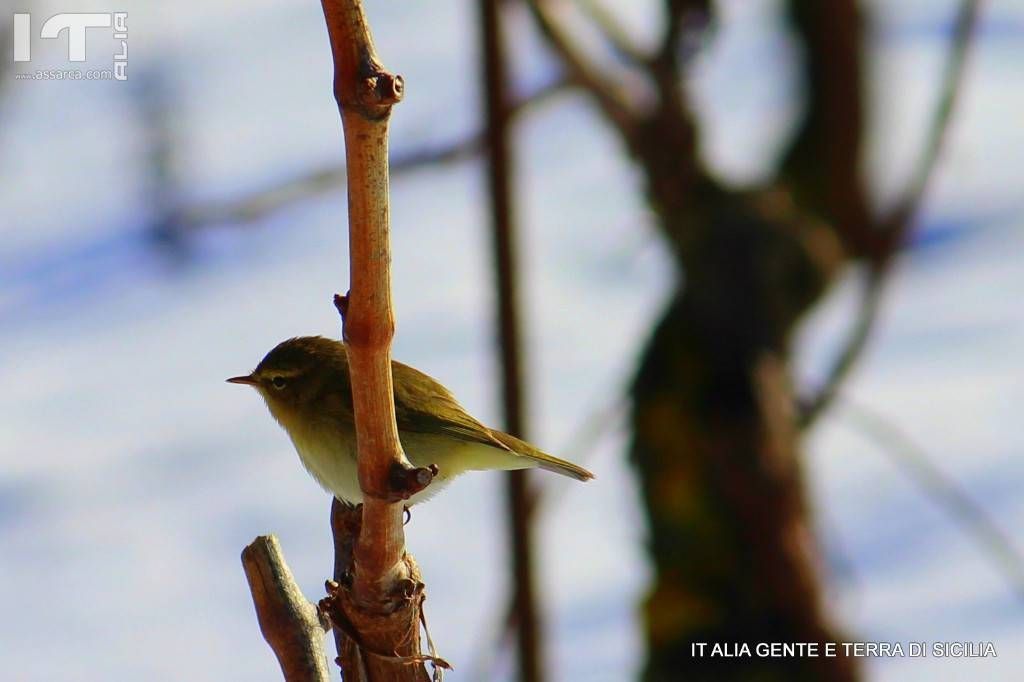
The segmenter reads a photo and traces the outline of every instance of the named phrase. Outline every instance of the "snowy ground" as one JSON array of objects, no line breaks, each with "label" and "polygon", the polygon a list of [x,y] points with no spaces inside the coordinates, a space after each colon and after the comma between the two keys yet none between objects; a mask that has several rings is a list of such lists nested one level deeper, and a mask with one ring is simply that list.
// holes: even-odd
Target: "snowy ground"
[{"label": "snowy ground", "polygon": [[[185,261],[166,256],[145,232],[138,122],[127,83],[6,82],[0,94],[0,477],[0,614],[0,661],[6,679],[276,679],[276,666],[257,629],[237,554],[257,533],[276,532],[304,591],[319,595],[330,559],[326,497],[311,480],[255,395],[222,380],[251,368],[274,343],[293,334],[339,332],[329,295],[348,282],[343,197],[338,192],[253,225],[198,234]],[[1024,332],[1021,201],[1024,3],[991,2],[949,151],[929,199],[922,236],[901,263],[878,333],[848,392],[894,419],[1024,547],[1019,406]],[[579,423],[620,386],[669,286],[670,271],[635,197],[636,177],[584,103],[564,98],[531,116],[522,126],[521,187],[533,439],[559,453]],[[976,543],[838,411],[811,435],[808,465],[825,545],[833,559],[835,604],[846,628],[863,641],[993,641],[998,659],[872,661],[873,680],[1018,679],[1024,664],[1024,605]],[[329,57],[319,7],[273,0],[168,4],[136,0],[117,6],[129,12],[131,69],[161,60],[173,66],[182,192],[194,199],[228,196],[340,157],[340,127],[329,91]],[[479,168],[469,164],[400,179],[394,185],[396,356],[441,378],[481,419],[497,422],[489,326],[491,301]],[[613,432],[590,457],[599,480],[585,486],[558,486],[543,534],[543,588],[553,600],[551,657],[557,680],[627,680],[641,658],[634,606],[648,579],[634,490],[621,454],[623,435]],[[415,515],[408,540],[429,581],[431,629],[445,656],[461,665],[451,680],[474,680],[473,653],[494,629],[494,605],[503,599],[504,550],[499,477],[482,474],[465,478]],[[369,3],[381,53],[409,82],[408,99],[395,111],[394,148],[453,138],[476,121],[473,13],[469,2]],[[702,116],[712,125],[705,154],[730,178],[755,179],[771,164],[771,141],[793,116],[784,88],[766,87],[763,77],[725,92],[721,80],[769,63],[786,77],[781,39],[758,18],[766,3],[729,3],[735,23],[695,76]],[[886,15],[874,67],[882,75],[879,143],[872,157],[881,196],[891,197],[911,165],[931,96],[952,3],[914,2]],[[852,287],[839,287],[801,335],[803,380],[816,379],[849,316]],[[112,11],[101,2],[78,2],[73,8],[37,2],[32,12]],[[39,68],[62,66],[60,48],[36,42]],[[520,80],[542,81],[547,66],[534,57]],[[653,15],[641,15],[636,32],[649,31]]]}]

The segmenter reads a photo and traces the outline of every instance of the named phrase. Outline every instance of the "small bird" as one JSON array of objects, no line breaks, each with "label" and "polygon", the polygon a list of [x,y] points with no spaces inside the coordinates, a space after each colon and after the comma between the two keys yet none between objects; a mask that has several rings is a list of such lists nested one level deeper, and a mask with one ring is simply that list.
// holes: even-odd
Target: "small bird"
[{"label": "small bird", "polygon": [[[305,467],[320,484],[339,499],[356,505],[364,499],[358,481],[351,381],[345,344],[325,337],[297,337],[282,342],[269,352],[250,375],[229,378],[227,382],[253,386],[263,397],[272,415],[289,435]],[[404,364],[392,361],[395,409],[400,441],[409,461],[418,468],[435,463],[440,470],[430,485],[407,502],[410,506],[439,492],[451,479],[468,470],[513,470],[537,467],[583,481],[593,478],[593,474],[575,464],[556,458],[519,439],[486,426],[470,415],[444,386],[426,374]]]}]

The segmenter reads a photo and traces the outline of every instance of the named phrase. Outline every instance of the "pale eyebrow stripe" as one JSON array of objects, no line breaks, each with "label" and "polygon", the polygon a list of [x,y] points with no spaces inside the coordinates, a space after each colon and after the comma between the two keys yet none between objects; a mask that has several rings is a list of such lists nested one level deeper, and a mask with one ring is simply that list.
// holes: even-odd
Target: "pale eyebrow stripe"
[{"label": "pale eyebrow stripe", "polygon": [[303,373],[303,370],[297,369],[278,369],[274,370],[264,369],[258,372],[263,375],[267,375],[278,376],[284,378],[292,378]]}]

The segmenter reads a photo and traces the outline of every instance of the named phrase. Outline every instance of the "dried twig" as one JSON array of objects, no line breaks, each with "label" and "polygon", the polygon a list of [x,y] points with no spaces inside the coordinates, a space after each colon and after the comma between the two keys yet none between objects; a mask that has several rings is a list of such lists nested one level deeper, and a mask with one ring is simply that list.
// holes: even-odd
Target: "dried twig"
[{"label": "dried twig", "polygon": [[327,682],[330,677],[323,646],[323,628],[316,607],[306,600],[295,582],[282,554],[277,538],[271,535],[258,537],[243,550],[241,557],[263,636],[275,653],[287,682]]},{"label": "dried twig", "polygon": [[882,245],[870,251],[868,278],[862,296],[858,317],[820,388],[815,395],[805,401],[800,417],[802,427],[807,428],[829,407],[842,383],[860,358],[873,329],[883,291],[888,281],[889,268],[893,258],[902,246],[913,226],[914,219],[933,174],[942,150],[953,111],[961,89],[962,78],[979,11],[980,0],[964,0],[958,12],[940,93],[921,157],[905,194],[888,216],[870,231],[876,238],[882,240]]},{"label": "dried twig", "polygon": [[832,403],[840,387],[861,356],[873,331],[877,318],[885,278],[883,271],[871,268],[866,275],[857,315],[853,325],[833,363],[816,393],[801,404],[799,412],[799,426],[803,429],[810,428]]}]

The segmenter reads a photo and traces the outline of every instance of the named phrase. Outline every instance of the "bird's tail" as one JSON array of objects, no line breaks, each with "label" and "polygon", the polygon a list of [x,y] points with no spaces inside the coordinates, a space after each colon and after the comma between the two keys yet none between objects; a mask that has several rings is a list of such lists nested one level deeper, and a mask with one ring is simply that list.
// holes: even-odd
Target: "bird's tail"
[{"label": "bird's tail", "polygon": [[580,481],[587,481],[594,478],[594,474],[587,470],[577,465],[550,455],[515,437],[500,431],[491,429],[490,435],[515,454],[533,461],[539,468],[573,478]]}]

